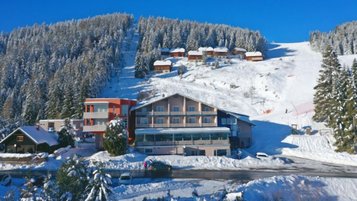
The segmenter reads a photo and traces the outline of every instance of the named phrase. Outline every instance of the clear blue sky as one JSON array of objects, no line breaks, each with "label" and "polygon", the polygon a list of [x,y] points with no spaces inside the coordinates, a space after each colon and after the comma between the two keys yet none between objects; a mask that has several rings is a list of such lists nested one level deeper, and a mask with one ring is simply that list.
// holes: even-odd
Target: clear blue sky
[{"label": "clear blue sky", "polygon": [[308,40],[308,35],[310,31],[315,30],[328,31],[332,29],[337,25],[348,21],[357,20],[357,0],[319,0],[247,0],[243,1],[239,0],[127,0],[63,0],[59,1],[51,0],[3,0],[0,4],[0,31],[5,32],[9,32],[15,28],[36,23],[52,23],[65,20],[83,18],[103,14],[118,12],[123,12],[132,14],[136,17],[145,16],[162,16],[170,18],[188,19],[202,22],[219,23],[242,27],[260,31],[269,41],[284,42],[294,42]]}]

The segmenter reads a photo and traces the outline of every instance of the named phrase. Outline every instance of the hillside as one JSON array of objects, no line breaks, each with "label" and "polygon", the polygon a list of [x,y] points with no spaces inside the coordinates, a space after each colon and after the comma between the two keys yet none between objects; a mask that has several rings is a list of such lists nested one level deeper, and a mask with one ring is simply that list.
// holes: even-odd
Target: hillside
[{"label": "hillside", "polygon": [[[282,154],[344,164],[357,165],[357,158],[348,154],[334,152],[333,141],[330,130],[326,129],[324,125],[316,123],[311,120],[313,113],[313,88],[317,80],[322,58],[321,54],[312,50],[308,42],[300,43],[281,43],[271,44],[267,53],[268,58],[264,61],[255,63],[236,59],[229,61],[221,61],[218,69],[195,62],[188,62],[185,58],[176,62],[176,66],[183,65],[187,66],[187,72],[180,78],[177,74],[176,68],[170,73],[153,75],[149,80],[139,84],[141,87],[160,97],[164,94],[169,95],[178,92],[231,111],[250,115],[256,125],[254,129],[253,146],[247,150],[253,154],[258,151],[264,151],[270,154]],[[297,124],[298,129],[303,131],[305,126],[311,126],[316,135],[291,136],[291,124]],[[350,66],[357,55],[347,55],[339,57],[342,65]]]}]

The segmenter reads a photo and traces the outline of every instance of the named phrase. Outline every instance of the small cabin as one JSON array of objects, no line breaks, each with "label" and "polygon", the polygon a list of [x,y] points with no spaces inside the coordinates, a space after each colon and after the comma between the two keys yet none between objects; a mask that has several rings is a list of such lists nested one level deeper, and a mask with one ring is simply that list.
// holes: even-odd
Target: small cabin
[{"label": "small cabin", "polygon": [[0,143],[4,145],[6,153],[29,153],[46,152],[51,153],[58,148],[58,137],[56,132],[49,132],[45,130],[38,125],[36,126],[23,126],[18,128],[3,139]]},{"label": "small cabin", "polygon": [[172,62],[169,60],[158,60],[156,61],[155,61],[153,65],[154,67],[154,71],[157,73],[164,73],[171,72],[172,66]]},{"label": "small cabin", "polygon": [[188,61],[202,61],[203,59],[203,53],[199,51],[189,51],[188,54]]},{"label": "small cabin", "polygon": [[246,49],[242,48],[239,48],[237,47],[233,49],[232,54],[235,55],[241,56],[239,57],[242,59],[246,58],[245,57],[245,53],[247,52]]},{"label": "small cabin", "polygon": [[216,47],[215,49],[214,47],[213,53],[215,57],[226,57],[228,54],[228,48],[224,47]]},{"label": "small cabin", "polygon": [[257,51],[255,52],[246,52],[245,55],[245,59],[248,61],[263,61],[263,56],[261,52]]},{"label": "small cabin", "polygon": [[209,56],[213,56],[214,54],[214,49],[211,47],[202,47],[198,48],[198,51],[203,53],[205,55]]},{"label": "small cabin", "polygon": [[185,49],[183,48],[177,48],[170,51],[170,56],[173,57],[184,57],[185,53]]}]

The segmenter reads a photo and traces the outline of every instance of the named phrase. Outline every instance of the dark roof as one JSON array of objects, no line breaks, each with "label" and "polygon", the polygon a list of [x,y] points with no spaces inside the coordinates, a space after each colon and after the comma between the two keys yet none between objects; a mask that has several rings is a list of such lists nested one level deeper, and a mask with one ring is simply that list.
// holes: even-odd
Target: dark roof
[{"label": "dark roof", "polygon": [[37,128],[37,126],[23,126],[18,128],[3,139],[0,143],[2,143],[12,135],[18,131],[20,131],[27,136],[37,144],[41,144],[46,143],[51,146],[57,145],[58,143],[58,137],[56,133],[52,132],[48,132],[40,127]]}]

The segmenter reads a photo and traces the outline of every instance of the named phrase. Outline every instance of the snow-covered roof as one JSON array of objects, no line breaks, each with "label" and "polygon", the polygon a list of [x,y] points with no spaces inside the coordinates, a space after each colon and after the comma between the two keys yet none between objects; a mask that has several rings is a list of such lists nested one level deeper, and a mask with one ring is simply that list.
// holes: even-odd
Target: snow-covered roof
[{"label": "snow-covered roof", "polygon": [[224,47],[216,47],[215,49],[214,47],[214,52],[228,52],[228,48]]},{"label": "snow-covered roof", "polygon": [[59,144],[58,143],[58,137],[56,133],[52,132],[48,132],[40,127],[34,126],[23,126],[18,128],[10,134],[3,139],[0,143],[2,143],[8,138],[19,130],[26,135],[31,139],[37,144],[47,143],[47,144],[51,146]]},{"label": "snow-covered roof", "polygon": [[249,57],[256,56],[262,56],[262,53],[259,51],[255,51],[257,52],[247,52],[246,51],[245,56]]},{"label": "snow-covered roof", "polygon": [[202,56],[204,54],[200,51],[190,51],[189,50],[188,55],[198,56]]},{"label": "snow-covered roof", "polygon": [[154,66],[166,65],[164,66],[169,65],[170,65],[173,63],[169,60],[158,60],[154,62]]},{"label": "snow-covered roof", "polygon": [[246,52],[246,49],[237,47],[235,47],[234,50],[244,52]]},{"label": "snow-covered roof", "polygon": [[169,52],[173,53],[178,52],[183,52],[184,54],[185,50],[184,48],[175,48],[177,49],[173,49]]},{"label": "snow-covered roof", "polygon": [[199,50],[198,51],[204,52],[205,51],[211,51],[215,50],[211,47],[201,47],[197,49]]},{"label": "snow-covered roof", "polygon": [[188,133],[192,134],[199,133],[230,133],[230,129],[226,127],[211,127],[207,128],[150,128],[140,129],[136,129],[135,132],[136,135],[151,134],[183,134]]}]

